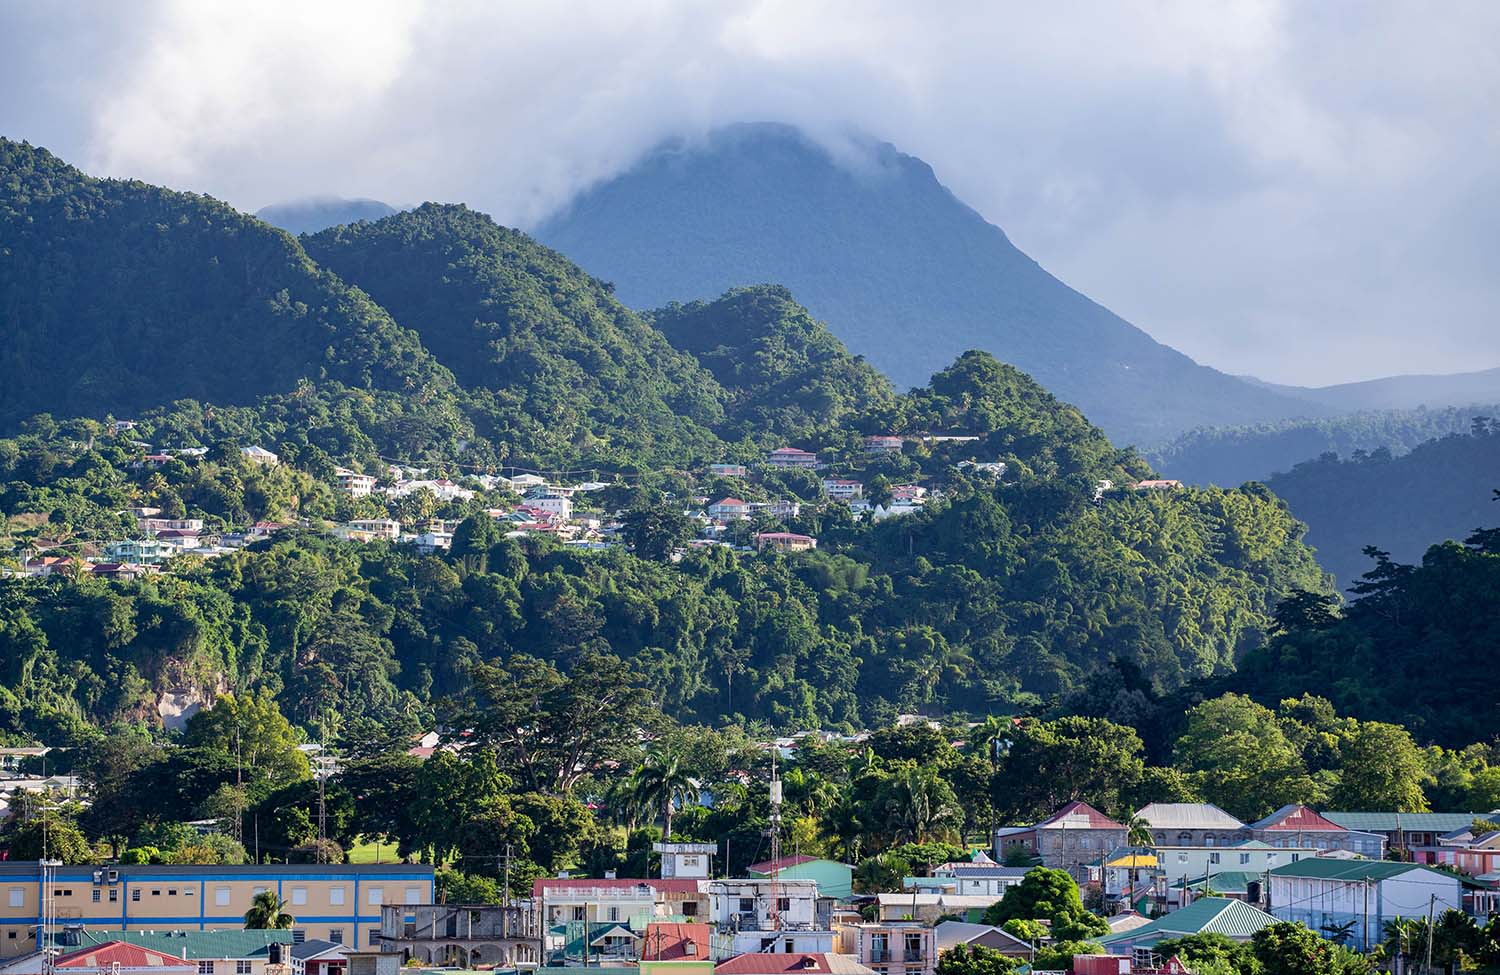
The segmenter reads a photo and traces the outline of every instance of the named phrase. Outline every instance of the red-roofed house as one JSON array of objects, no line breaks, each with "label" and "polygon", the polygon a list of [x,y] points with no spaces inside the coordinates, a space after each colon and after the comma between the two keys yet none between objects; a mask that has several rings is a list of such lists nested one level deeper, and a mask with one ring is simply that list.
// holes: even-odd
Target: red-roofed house
[{"label": "red-roofed house", "polygon": [[58,956],[53,963],[56,969],[79,970],[86,969],[125,973],[170,973],[177,974],[197,971],[196,962],[120,941],[112,941],[101,945],[90,946]]},{"label": "red-roofed house", "polygon": [[783,447],[770,452],[766,460],[767,467],[786,469],[815,469],[819,466],[817,454],[795,448]]},{"label": "red-roofed house", "polygon": [[1372,859],[1384,859],[1386,839],[1379,834],[1350,830],[1324,817],[1305,805],[1288,804],[1250,826],[1254,839],[1273,847],[1286,848],[1313,848],[1318,850],[1346,851],[1363,855]]},{"label": "red-roofed house", "polygon": [[727,521],[748,519],[751,514],[751,506],[746,502],[737,498],[727,497],[707,507],[707,514],[714,520],[723,522]]},{"label": "red-roofed house", "polygon": [[712,928],[706,923],[653,922],[648,924],[638,950],[639,966],[642,975],[711,975],[714,965],[712,954]]},{"label": "red-roofed house", "polygon": [[754,952],[736,956],[718,964],[714,969],[714,975],[875,975],[874,970],[860,963],[851,956],[826,953],[767,952]]},{"label": "red-roofed house", "polygon": [[1115,848],[1126,845],[1128,831],[1125,826],[1111,819],[1084,802],[1075,801],[1067,804],[1047,819],[1035,825],[1036,847],[1045,867],[1065,870],[1080,881],[1088,880],[1088,867],[1099,863],[1102,857]]},{"label": "red-roofed house", "polygon": [[817,544],[816,539],[806,535],[788,532],[765,532],[755,535],[756,550],[763,551],[769,548],[777,551],[788,552],[804,551],[816,548]]}]

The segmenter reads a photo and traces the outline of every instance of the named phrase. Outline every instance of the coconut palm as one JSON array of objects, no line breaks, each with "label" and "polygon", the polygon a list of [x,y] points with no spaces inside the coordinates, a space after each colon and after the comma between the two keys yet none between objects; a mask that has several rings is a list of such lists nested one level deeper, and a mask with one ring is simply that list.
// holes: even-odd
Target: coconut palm
[{"label": "coconut palm", "polygon": [[290,929],[296,924],[296,918],[285,910],[285,904],[274,891],[266,890],[255,895],[250,908],[244,915],[245,929]]},{"label": "coconut palm", "polygon": [[886,805],[887,821],[892,827],[898,842],[926,843],[930,840],[945,840],[958,835],[964,822],[964,812],[951,787],[933,769],[917,767],[902,770],[891,784]]},{"label": "coconut palm", "polygon": [[1136,814],[1126,821],[1127,835],[1127,845],[1134,847],[1149,847],[1154,845],[1154,839],[1152,831],[1152,825],[1148,820]]},{"label": "coconut palm", "polygon": [[670,838],[675,807],[695,800],[699,793],[698,782],[689,775],[679,752],[669,748],[648,754],[632,778],[632,793],[642,807],[660,810],[663,824],[663,839]]}]

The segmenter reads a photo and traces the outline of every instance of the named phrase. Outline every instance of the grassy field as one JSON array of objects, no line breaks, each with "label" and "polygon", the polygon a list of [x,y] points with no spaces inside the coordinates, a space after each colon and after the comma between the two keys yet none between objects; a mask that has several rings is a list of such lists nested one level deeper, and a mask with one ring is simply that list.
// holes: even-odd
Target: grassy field
[{"label": "grassy field", "polygon": [[396,845],[392,843],[377,844],[361,837],[358,842],[347,851],[348,862],[355,864],[392,863],[399,861]]}]

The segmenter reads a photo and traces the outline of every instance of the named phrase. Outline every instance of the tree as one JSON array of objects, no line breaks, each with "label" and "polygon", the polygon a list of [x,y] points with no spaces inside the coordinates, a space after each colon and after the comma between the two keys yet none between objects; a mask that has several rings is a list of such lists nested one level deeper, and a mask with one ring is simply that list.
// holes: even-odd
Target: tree
[{"label": "tree", "polygon": [[466,518],[455,528],[450,549],[450,556],[457,561],[471,565],[476,572],[487,573],[490,551],[504,538],[495,518],[481,511]]},{"label": "tree", "polygon": [[13,829],[7,830],[3,837],[6,846],[8,859],[17,861],[51,859],[70,865],[90,863],[94,861],[94,853],[87,839],[74,821],[53,811],[45,811],[23,823],[12,822]]},{"label": "tree", "polygon": [[1137,815],[1132,815],[1124,824],[1127,830],[1127,845],[1134,847],[1147,847],[1154,846],[1155,842],[1151,823],[1144,817]]},{"label": "tree", "polygon": [[1371,962],[1363,956],[1320,936],[1299,923],[1277,922],[1256,932],[1252,938],[1253,952],[1263,967],[1265,975],[1307,975],[1313,973],[1332,975],[1367,975],[1374,970]]},{"label": "tree", "polygon": [[985,912],[984,923],[1003,926],[1005,922],[1014,919],[1051,922],[1051,936],[1062,941],[1107,935],[1110,931],[1104,920],[1084,908],[1077,884],[1066,871],[1043,867],[1037,867],[1028,871],[1019,884],[1007,889],[1003,899]]},{"label": "tree", "polygon": [[188,721],[184,744],[213,751],[234,762],[248,782],[259,782],[272,787],[310,778],[308,758],[298,749],[298,735],[281,712],[268,691],[238,697],[228,694],[221,697],[210,707],[197,713]]},{"label": "tree", "polygon": [[921,844],[931,839],[945,840],[957,837],[964,821],[964,813],[951,786],[931,767],[907,767],[901,769],[886,787],[884,800],[885,818],[895,838],[902,842]]},{"label": "tree", "polygon": [[1429,777],[1423,755],[1409,733],[1401,726],[1379,722],[1361,722],[1340,740],[1337,748],[1341,776],[1329,801],[1338,809],[1390,809],[1400,812],[1426,812],[1429,807],[1422,787]]},{"label": "tree", "polygon": [[656,561],[667,561],[674,550],[693,537],[693,524],[691,519],[678,508],[667,504],[658,504],[647,507],[638,507],[625,512],[621,519],[624,535],[628,540],[634,554],[641,558]]},{"label": "tree", "polygon": [[663,840],[670,840],[672,833],[672,821],[675,808],[697,800],[699,792],[698,783],[689,775],[683,763],[681,755],[673,749],[650,751],[634,774],[631,787],[633,795],[642,808],[651,808],[661,813],[663,827]]},{"label": "tree", "polygon": [[1178,767],[1186,771],[1196,790],[1208,801],[1219,805],[1248,822],[1257,820],[1286,803],[1316,803],[1322,798],[1320,789],[1306,771],[1301,758],[1270,710],[1243,696],[1231,693],[1199,704],[1188,712],[1188,728],[1174,748]]},{"label": "tree", "polygon": [[1002,817],[1032,821],[1046,816],[1069,801],[1082,800],[1108,808],[1119,807],[1122,794],[1133,788],[1143,775],[1142,742],[1134,730],[1100,718],[1066,717],[1050,722],[1024,721],[1011,732],[1011,743],[994,778],[992,792],[995,808]]},{"label": "tree", "polygon": [[246,929],[266,930],[271,929],[292,929],[296,923],[296,918],[285,909],[286,905],[274,891],[266,890],[254,895],[250,909],[243,915]]},{"label": "tree", "polygon": [[1153,951],[1163,958],[1178,957],[1195,972],[1214,975],[1260,975],[1260,965],[1250,944],[1234,941],[1222,933],[1210,932],[1164,940],[1153,946]]},{"label": "tree", "polygon": [[958,943],[939,956],[935,969],[936,975],[1008,975],[1023,964],[1019,959],[1012,958],[995,949],[976,944]]}]

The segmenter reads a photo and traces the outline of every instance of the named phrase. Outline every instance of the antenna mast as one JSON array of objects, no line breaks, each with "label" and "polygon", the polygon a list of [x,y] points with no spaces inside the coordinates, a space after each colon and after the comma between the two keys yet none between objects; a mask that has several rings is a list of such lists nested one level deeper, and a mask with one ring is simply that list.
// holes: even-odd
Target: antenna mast
[{"label": "antenna mast", "polygon": [[772,930],[780,930],[781,926],[779,874],[780,870],[781,848],[780,830],[781,824],[782,783],[779,778],[777,768],[778,746],[773,739],[772,746],[771,778],[769,787],[770,809],[769,821],[770,827],[771,872],[770,897],[771,901],[769,915]]}]

